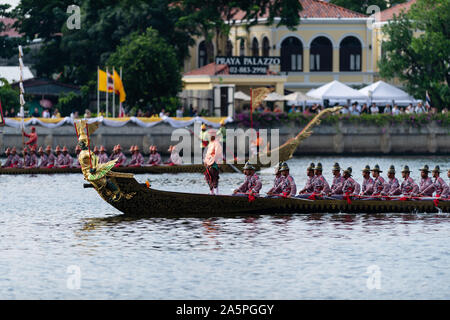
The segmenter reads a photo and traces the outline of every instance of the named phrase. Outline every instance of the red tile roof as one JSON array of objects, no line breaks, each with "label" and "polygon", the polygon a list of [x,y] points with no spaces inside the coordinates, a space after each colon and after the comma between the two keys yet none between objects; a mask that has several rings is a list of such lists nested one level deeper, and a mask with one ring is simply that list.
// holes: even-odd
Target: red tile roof
[{"label": "red tile roof", "polygon": [[392,7],[387,9],[380,12],[380,19],[381,21],[385,21],[392,20],[395,13],[396,17],[397,16],[402,12],[400,11],[408,12],[411,6],[415,3],[416,3],[416,0],[410,0],[410,1],[400,4],[398,4]]},{"label": "red tile roof", "polygon": [[216,65],[215,63],[211,63],[197,69],[192,70],[184,74],[185,76],[202,75],[207,75],[211,76],[221,74],[229,74],[227,65]]},{"label": "red tile roof", "polygon": [[[329,3],[324,1],[316,0],[299,0],[301,4],[303,9],[300,13],[300,18],[362,18],[366,18],[367,16],[363,14]],[[236,20],[242,20],[245,15],[245,11],[238,11],[234,18]],[[260,18],[268,18],[268,13],[260,15]]]},{"label": "red tile roof", "polygon": [[11,26],[15,23],[16,19],[8,18],[1,18],[0,16],[0,23],[3,23],[5,26],[6,31],[0,32],[0,36],[16,37],[20,37],[21,35],[17,32],[18,31]]}]

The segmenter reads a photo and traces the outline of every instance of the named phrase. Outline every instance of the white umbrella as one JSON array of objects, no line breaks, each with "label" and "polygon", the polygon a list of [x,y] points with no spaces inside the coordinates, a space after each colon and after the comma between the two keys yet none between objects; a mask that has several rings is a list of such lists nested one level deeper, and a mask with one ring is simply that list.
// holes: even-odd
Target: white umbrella
[{"label": "white umbrella", "polygon": [[271,92],[271,93],[267,95],[267,97],[263,100],[266,101],[282,101],[284,100],[284,96],[281,95],[275,92]]},{"label": "white umbrella", "polygon": [[234,95],[234,99],[249,101],[250,101],[250,96],[240,91],[236,91]]},{"label": "white umbrella", "polygon": [[314,98],[324,100],[324,99],[333,100],[364,100],[364,101],[368,100],[368,96],[336,80],[331,82],[320,87],[316,89],[311,90],[306,94]]},{"label": "white umbrella", "polygon": [[360,93],[364,94],[370,98],[374,102],[391,102],[394,100],[406,101],[415,102],[414,98],[404,91],[394,86],[389,84],[382,81],[377,81],[379,82],[374,83],[359,90]]}]

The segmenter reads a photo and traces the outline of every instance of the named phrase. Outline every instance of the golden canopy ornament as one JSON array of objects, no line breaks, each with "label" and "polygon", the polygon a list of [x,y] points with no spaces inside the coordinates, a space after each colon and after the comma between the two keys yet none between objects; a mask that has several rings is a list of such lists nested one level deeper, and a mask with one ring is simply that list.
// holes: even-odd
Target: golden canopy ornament
[{"label": "golden canopy ornament", "polygon": [[251,89],[251,106],[250,106],[252,111],[260,105],[267,96],[269,94],[274,90],[273,88],[261,87],[259,88]]}]

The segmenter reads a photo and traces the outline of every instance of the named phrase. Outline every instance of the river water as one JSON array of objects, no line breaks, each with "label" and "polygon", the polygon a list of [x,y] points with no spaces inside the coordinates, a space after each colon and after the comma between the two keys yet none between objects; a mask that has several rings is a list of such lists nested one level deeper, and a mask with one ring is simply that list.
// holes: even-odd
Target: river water
[{"label": "river water", "polygon": [[[166,218],[126,219],[115,209],[106,203],[91,189],[83,189],[82,175],[0,176],[0,299],[450,299],[450,214],[398,214],[368,215],[329,214],[219,218]],[[353,166],[354,177],[361,181],[361,170],[365,165],[378,163],[385,172],[391,163],[396,166],[399,178],[402,166],[408,164],[413,171],[412,178],[419,179],[419,168],[426,164],[432,167],[439,164],[446,171],[449,167],[449,157],[410,158],[404,157],[385,157],[379,158],[357,157],[341,158],[324,157],[320,158],[296,158],[288,161],[299,188],[305,183],[305,168],[311,162],[321,161],[325,168],[324,175],[331,182],[331,167],[336,160],[344,167]],[[148,177],[155,189],[207,193],[206,185],[201,174],[159,175],[137,175],[137,179],[143,183]],[[229,173],[220,176],[220,193],[229,193],[241,182],[243,175]],[[272,169],[262,171],[263,191],[268,191],[273,178]]]}]

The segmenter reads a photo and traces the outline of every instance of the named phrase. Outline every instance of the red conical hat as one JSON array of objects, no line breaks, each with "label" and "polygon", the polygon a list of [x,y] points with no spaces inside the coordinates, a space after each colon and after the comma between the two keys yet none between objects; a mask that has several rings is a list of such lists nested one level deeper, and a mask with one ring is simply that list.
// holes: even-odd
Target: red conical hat
[{"label": "red conical hat", "polygon": [[102,145],[100,148],[100,152],[105,151],[106,151],[105,147]]},{"label": "red conical hat", "polygon": [[59,145],[57,147],[56,145],[55,152],[61,152],[61,149]]},{"label": "red conical hat", "polygon": [[62,150],[62,152],[68,152],[68,150],[66,146],[64,146]]},{"label": "red conical hat", "polygon": [[43,146],[39,147],[38,151],[39,153],[43,153],[44,151],[43,147],[41,147]]},{"label": "red conical hat", "polygon": [[45,150],[48,151],[52,151],[52,149],[50,145],[48,145]]}]

